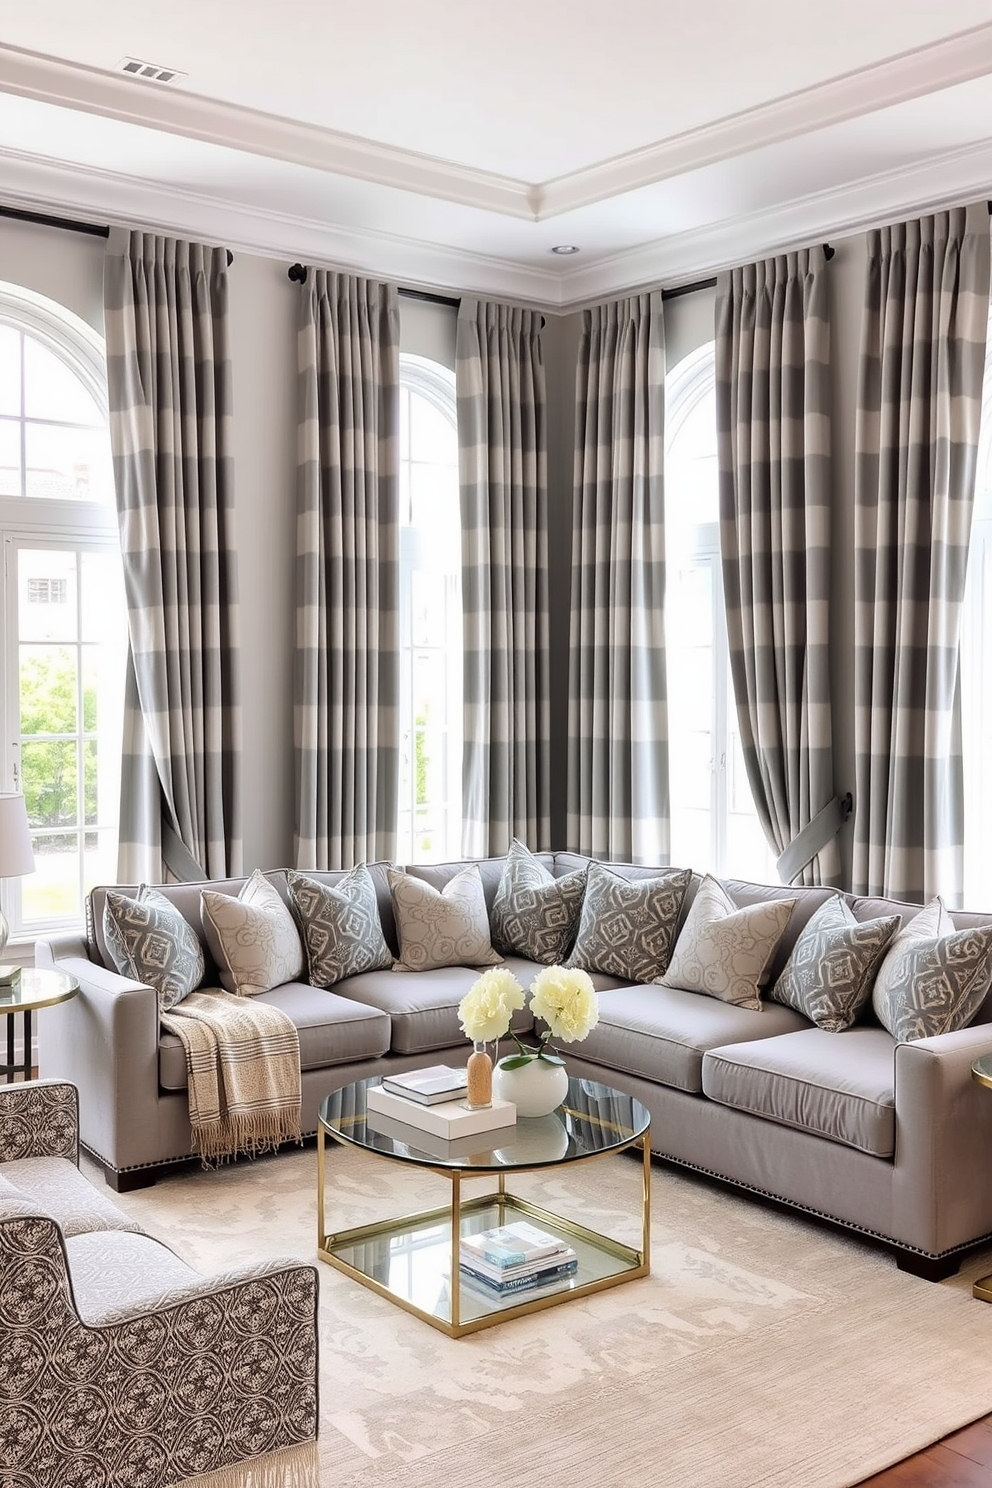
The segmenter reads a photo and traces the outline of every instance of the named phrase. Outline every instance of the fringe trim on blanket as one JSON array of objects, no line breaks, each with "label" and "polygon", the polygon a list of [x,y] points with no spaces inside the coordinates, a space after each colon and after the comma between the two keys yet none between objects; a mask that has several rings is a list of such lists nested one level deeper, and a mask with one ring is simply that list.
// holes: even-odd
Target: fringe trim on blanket
[{"label": "fringe trim on blanket", "polygon": [[205,1165],[214,1166],[239,1156],[258,1156],[270,1151],[275,1151],[284,1143],[293,1142],[301,1146],[303,1140],[300,1111],[275,1111],[263,1115],[256,1111],[239,1114],[228,1114],[217,1120],[192,1127],[192,1150],[203,1159]]},{"label": "fringe trim on blanket", "polygon": [[[316,1441],[268,1454],[264,1457],[246,1461],[189,1479],[182,1479],[181,1488],[319,1488],[319,1468]],[[171,1484],[168,1488],[180,1488],[179,1484]]]}]

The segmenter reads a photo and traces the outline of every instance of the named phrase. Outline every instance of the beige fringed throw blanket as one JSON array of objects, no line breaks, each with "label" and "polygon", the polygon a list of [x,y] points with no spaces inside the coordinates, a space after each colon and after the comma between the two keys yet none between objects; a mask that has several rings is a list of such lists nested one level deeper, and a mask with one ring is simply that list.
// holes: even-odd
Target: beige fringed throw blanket
[{"label": "beige fringed throw blanket", "polygon": [[217,989],[192,993],[160,1017],[162,1025],[182,1041],[187,1059],[189,1107],[194,1150],[207,1162],[245,1154],[256,1155],[289,1140],[301,1141],[301,1087],[299,1042],[295,1024],[278,1008]]}]

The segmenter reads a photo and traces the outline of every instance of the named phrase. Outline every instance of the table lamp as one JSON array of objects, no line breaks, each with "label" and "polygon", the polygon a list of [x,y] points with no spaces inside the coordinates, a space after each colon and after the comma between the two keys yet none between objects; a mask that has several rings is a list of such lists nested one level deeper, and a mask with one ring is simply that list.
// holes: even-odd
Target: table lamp
[{"label": "table lamp", "polygon": [[[20,793],[0,793],[0,880],[32,873],[35,867],[33,850],[24,796]],[[20,967],[16,965],[0,965],[0,988],[12,986],[20,978]],[[9,925],[0,909],[0,956],[2,956],[9,934]]]}]

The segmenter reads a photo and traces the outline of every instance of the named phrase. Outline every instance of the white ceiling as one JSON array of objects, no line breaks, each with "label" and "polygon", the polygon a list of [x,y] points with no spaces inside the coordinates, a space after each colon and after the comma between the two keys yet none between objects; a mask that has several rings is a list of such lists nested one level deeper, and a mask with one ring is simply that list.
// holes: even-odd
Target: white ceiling
[{"label": "white ceiling", "polygon": [[[130,0],[34,0],[0,19],[0,201],[81,218],[149,226],[294,259],[348,266],[413,284],[514,296],[554,310],[647,284],[673,284],[747,258],[992,191],[992,31],[988,0],[819,0],[709,0],[663,5],[654,0],[505,0],[499,9],[471,0],[368,0],[361,6],[303,0],[277,8],[270,0],[171,0],[168,6],[137,6]],[[115,71],[126,55],[187,74],[171,84],[138,80]],[[576,243],[582,252],[564,260],[549,253],[557,243]]]}]

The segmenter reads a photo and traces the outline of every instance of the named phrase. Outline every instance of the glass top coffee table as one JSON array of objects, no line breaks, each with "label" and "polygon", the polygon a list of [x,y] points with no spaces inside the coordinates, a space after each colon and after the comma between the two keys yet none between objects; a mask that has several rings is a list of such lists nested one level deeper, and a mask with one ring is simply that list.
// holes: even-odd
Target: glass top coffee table
[{"label": "glass top coffee table", "polygon": [[[450,1143],[366,1109],[366,1091],[380,1082],[376,1077],[346,1085],[323,1100],[318,1117],[318,1256],[325,1261],[450,1336],[459,1337],[504,1321],[649,1274],[650,1264],[650,1116],[642,1103],[608,1085],[570,1077],[567,1099],[549,1116],[517,1120],[516,1124]],[[539,1207],[506,1187],[516,1173],[556,1168],[607,1156],[640,1144],[640,1248],[636,1248]],[[336,1232],[328,1229],[328,1210],[333,1208],[333,1180],[328,1177],[324,1143],[327,1136],[387,1159],[425,1168],[446,1177],[452,1186],[449,1205]],[[568,1242],[579,1258],[576,1272],[533,1289],[502,1296],[486,1294],[462,1280],[458,1263],[461,1236],[524,1218]],[[488,1177],[494,1180],[489,1192],[462,1200],[461,1180]]]}]

